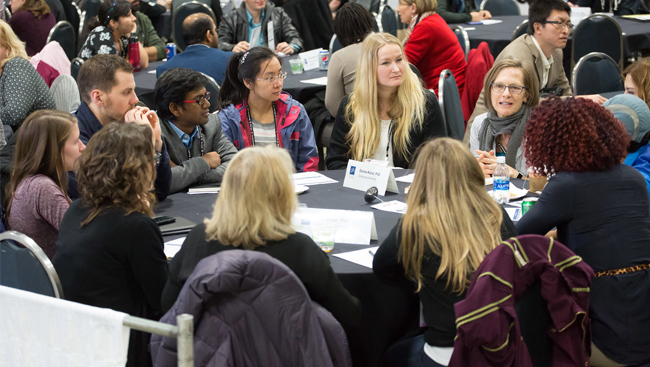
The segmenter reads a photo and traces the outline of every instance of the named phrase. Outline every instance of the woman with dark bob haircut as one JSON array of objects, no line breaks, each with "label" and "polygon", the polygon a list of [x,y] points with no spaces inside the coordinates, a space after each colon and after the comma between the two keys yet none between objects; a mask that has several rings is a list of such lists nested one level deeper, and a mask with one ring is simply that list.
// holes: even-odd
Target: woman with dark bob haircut
[{"label": "woman with dark bob haircut", "polygon": [[630,140],[625,128],[608,110],[589,100],[569,98],[565,99],[553,98],[543,102],[532,114],[525,131],[524,144],[526,159],[531,176],[546,175],[549,180],[537,202],[516,225],[519,234],[546,234],[557,226],[557,238],[590,265],[596,274],[592,283],[590,304],[593,338],[591,366],[643,365],[650,362],[648,347],[650,343],[650,318],[647,313],[647,306],[650,302],[650,219],[648,211],[649,201],[644,178],[636,169],[622,164]]},{"label": "woman with dark bob haircut", "polygon": [[[152,190],[156,170],[154,160],[153,135],[150,127],[133,123],[120,123],[114,122],[104,127],[90,139],[86,149],[78,159],[76,169],[81,198],[71,204],[61,223],[53,263],[60,278],[66,299],[72,301],[98,307],[108,308],[135,316],[158,320],[161,315],[161,294],[167,280],[167,261],[163,251],[163,242],[161,232],[151,217],[155,197]],[[147,349],[149,335],[131,330],[127,366],[151,366],[151,357]]]}]

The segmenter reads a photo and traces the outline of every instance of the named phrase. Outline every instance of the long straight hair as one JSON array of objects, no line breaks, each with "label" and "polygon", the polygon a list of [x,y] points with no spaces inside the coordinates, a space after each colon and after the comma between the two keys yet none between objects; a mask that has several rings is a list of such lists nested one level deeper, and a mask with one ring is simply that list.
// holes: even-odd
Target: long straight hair
[{"label": "long straight hair", "polygon": [[446,278],[447,287],[453,292],[462,293],[468,286],[472,275],[486,255],[501,242],[500,228],[503,219],[501,209],[484,189],[484,176],[476,160],[467,148],[459,141],[449,138],[438,138],[423,145],[418,155],[415,167],[416,174],[406,199],[408,209],[401,223],[400,229],[402,238],[399,251],[399,257],[405,269],[406,276],[418,283],[417,292],[421,290],[423,281],[422,264],[425,258],[425,252],[430,251],[441,258],[440,266],[435,279]]},{"label": "long straight hair", "polygon": [[[350,148],[349,154],[352,159],[360,161],[371,157],[378,147],[380,141],[381,129],[380,107],[378,103],[378,80],[377,76],[378,62],[378,50],[382,47],[388,45],[396,45],[400,47],[403,60],[406,65],[406,59],[402,45],[396,37],[386,33],[375,33],[367,36],[362,45],[361,59],[357,67],[356,80],[346,111],[347,119],[352,125],[347,137]],[[387,115],[396,123],[393,127],[394,152],[408,158],[410,151],[410,131],[422,129],[425,112],[425,98],[421,83],[407,64],[403,83],[399,86],[391,100]]]},{"label": "long straight hair", "polygon": [[252,48],[248,51],[244,52],[235,53],[230,59],[227,66],[223,83],[217,96],[217,109],[221,110],[231,104],[239,104],[248,98],[250,91],[244,82],[246,80],[253,84],[257,82],[256,78],[262,68],[262,64],[266,61],[276,58],[282,66],[282,59],[272,51],[266,47],[259,46]]},{"label": "long straight hair", "polygon": [[297,200],[291,175],[294,171],[292,159],[285,149],[274,147],[250,147],[238,152],[229,164],[224,175],[212,218],[205,220],[207,240],[217,239],[223,244],[250,250],[265,245],[267,241],[277,241],[285,239],[296,231],[291,227],[291,219],[297,207]]},{"label": "long straight hair", "polygon": [[76,118],[65,112],[54,110],[40,110],[33,113],[26,119],[17,133],[18,134],[11,177],[6,189],[6,201],[7,215],[9,215],[16,190],[21,182],[27,177],[39,174],[45,175],[55,182],[69,201],[67,194],[67,175],[62,155],[62,151],[69,136],[73,125],[77,123]]}]

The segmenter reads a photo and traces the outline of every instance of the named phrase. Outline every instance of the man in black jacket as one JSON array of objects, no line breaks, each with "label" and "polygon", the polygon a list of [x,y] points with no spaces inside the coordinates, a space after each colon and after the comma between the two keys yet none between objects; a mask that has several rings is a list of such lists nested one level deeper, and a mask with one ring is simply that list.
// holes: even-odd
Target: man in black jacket
[{"label": "man in black jacket", "polygon": [[[299,34],[291,22],[291,19],[284,10],[265,0],[243,0],[241,6],[234,12],[223,18],[219,30],[219,48],[225,51],[241,52],[246,51],[251,47],[260,46],[267,46],[278,52],[289,55],[302,50],[302,40]],[[269,24],[272,24],[273,33],[269,35]]]}]

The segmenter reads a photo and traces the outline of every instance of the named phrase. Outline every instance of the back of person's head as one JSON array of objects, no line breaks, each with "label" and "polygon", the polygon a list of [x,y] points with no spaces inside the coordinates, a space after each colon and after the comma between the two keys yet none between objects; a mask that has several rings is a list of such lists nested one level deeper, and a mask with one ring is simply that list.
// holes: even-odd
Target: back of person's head
[{"label": "back of person's head", "polygon": [[139,212],[149,215],[153,215],[152,207],[156,196],[151,192],[156,173],[155,169],[153,139],[150,127],[133,123],[122,123],[114,122],[105,126],[90,139],[84,151],[78,159],[75,171],[83,205],[91,209],[89,216],[82,222],[82,226],[89,223],[104,210],[110,207],[122,209],[128,213]]},{"label": "back of person's head", "polygon": [[120,17],[128,17],[131,13],[131,3],[124,0],[104,0],[100,5],[98,11],[97,16],[90,19],[86,32],[89,32],[99,26],[108,26],[111,20],[118,21]]},{"label": "back of person's head", "polygon": [[564,99],[552,97],[543,102],[533,110],[525,130],[523,143],[526,160],[529,172],[550,176],[563,171],[574,172],[604,171],[620,163],[622,158],[626,156],[630,139],[623,125],[605,108],[590,100],[581,98],[568,98]]},{"label": "back of person's head", "polygon": [[436,278],[446,279],[448,289],[460,293],[467,289],[472,275],[486,255],[501,242],[500,228],[503,219],[501,209],[485,190],[483,173],[478,163],[467,147],[459,141],[449,138],[438,138],[423,145],[419,151],[415,166],[415,177],[406,198],[408,209],[401,223],[401,242],[399,256],[408,276],[418,283],[418,292],[422,286],[422,263],[428,256],[429,251],[441,258],[440,265]]},{"label": "back of person's head", "polygon": [[373,32],[373,19],[369,11],[361,5],[357,3],[348,2],[339,9],[333,23],[334,31],[342,47],[361,42],[369,34]]},{"label": "back of person's head", "polygon": [[630,65],[625,69],[622,75],[625,80],[629,74],[636,88],[636,95],[640,98],[650,107],[650,57],[646,57],[641,59]]},{"label": "back of person's head", "polygon": [[624,126],[630,138],[630,144],[628,147],[628,152],[634,152],[647,144],[650,140],[650,110],[644,101],[638,97],[633,95],[623,94],[612,97],[602,105],[613,113],[615,118],[619,120]]},{"label": "back of person's head", "polygon": [[521,70],[523,74],[523,83],[525,96],[524,99],[524,104],[529,107],[532,108],[539,104],[539,82],[535,70],[532,65],[525,63],[520,60],[507,58],[493,65],[484,78],[484,84],[483,89],[485,101],[485,105],[488,110],[497,113],[492,102],[491,84],[494,83],[497,78],[502,71],[509,68],[513,68]]},{"label": "back of person's head", "polygon": [[204,86],[207,78],[199,72],[190,69],[180,68],[173,68],[166,71],[157,79],[155,87],[155,94],[154,101],[158,109],[157,114],[161,119],[170,120],[174,119],[174,115],[170,110],[170,104],[175,103],[182,107],[187,94]]},{"label": "back of person's head", "polygon": [[263,245],[268,241],[277,241],[285,239],[291,234],[295,232],[291,225],[291,218],[297,206],[297,200],[291,175],[294,171],[292,159],[285,149],[274,147],[250,147],[242,150],[231,160],[223,178],[219,195],[216,202],[212,218],[205,220],[207,240],[217,239],[223,244],[250,250]]},{"label": "back of person's head", "polygon": [[14,32],[10,25],[3,20],[0,20],[0,44],[6,49],[6,53],[5,58],[0,61],[0,68],[4,68],[5,64],[10,60],[15,57],[21,57],[25,59],[29,59],[25,49],[25,45],[17,36]]},{"label": "back of person's head", "polygon": [[29,11],[38,19],[45,15],[49,14],[51,12],[49,7],[44,0],[25,0],[25,2],[19,7],[18,11]]},{"label": "back of person's head", "polygon": [[51,178],[61,189],[67,199],[67,174],[62,154],[66,141],[71,133],[73,125],[77,123],[77,119],[68,113],[56,110],[39,110],[29,115],[23,123],[17,133],[17,140],[11,177],[6,189],[6,207],[9,212],[15,191],[22,180],[30,176],[41,174]]},{"label": "back of person's head", "polygon": [[534,24],[537,23],[545,24],[545,22],[553,10],[565,12],[570,16],[571,14],[571,9],[569,5],[562,0],[535,0],[529,5],[528,26],[527,33],[532,36],[534,33]]},{"label": "back of person's head", "polygon": [[227,67],[224,80],[217,97],[217,109],[220,110],[231,104],[239,104],[248,98],[249,90],[243,81],[246,80],[253,84],[258,82],[256,78],[262,69],[263,64],[271,59],[276,58],[282,66],[282,59],[267,47],[255,47],[247,51],[234,54],[229,61]]},{"label": "back of person's head", "polygon": [[112,88],[118,84],[116,73],[120,71],[133,74],[133,68],[129,62],[117,55],[106,55],[98,54],[86,60],[80,68],[77,81],[82,100],[88,104],[91,104],[91,94],[93,90],[100,90],[108,94]]},{"label": "back of person's head", "polygon": [[404,81],[398,86],[387,112],[393,121],[397,122],[394,128],[394,150],[402,156],[407,156],[410,143],[410,131],[421,127],[424,119],[425,99],[421,82],[409,66],[404,51],[402,44],[396,37],[386,33],[374,33],[367,36],[363,42],[361,56],[357,68],[355,84],[346,111],[349,121],[355,120],[348,135],[351,147],[350,158],[357,160],[363,160],[370,157],[376,151],[380,138],[380,119],[378,106],[379,80],[377,74],[379,63],[379,51],[382,47],[391,45],[399,47],[401,51],[401,59],[405,66],[404,75]]},{"label": "back of person's head", "polygon": [[182,24],[182,36],[183,40],[187,46],[202,43],[205,41],[206,33],[212,31],[214,27],[214,23],[212,19],[209,15],[202,13],[196,13],[185,19]]},{"label": "back of person's head", "polygon": [[438,4],[437,0],[401,0],[400,2],[408,6],[415,4],[416,8],[415,12],[417,16],[428,12],[436,12]]}]

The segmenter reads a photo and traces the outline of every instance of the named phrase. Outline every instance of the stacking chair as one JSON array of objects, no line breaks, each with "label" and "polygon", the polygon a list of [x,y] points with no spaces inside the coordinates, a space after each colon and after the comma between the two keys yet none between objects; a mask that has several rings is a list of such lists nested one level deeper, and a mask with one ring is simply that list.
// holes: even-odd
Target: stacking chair
[{"label": "stacking chair", "polygon": [[206,74],[202,73],[201,73],[207,80],[205,84],[204,85],[207,91],[210,92],[211,98],[213,102],[210,103],[209,113],[214,113],[217,109],[216,98],[219,92],[220,88],[219,84],[210,76]]},{"label": "stacking chair", "polygon": [[12,14],[8,6],[7,8],[6,6],[5,11],[5,17],[8,21],[9,18],[11,18]]},{"label": "stacking chair", "polygon": [[358,3],[371,12],[376,14],[378,13],[382,3],[383,3],[387,2],[383,0],[352,0],[352,2],[354,2]]},{"label": "stacking chair", "polygon": [[342,47],[336,35],[337,34],[334,34],[330,42],[329,46],[330,58],[333,54],[333,53],[341,49]]},{"label": "stacking chair", "polygon": [[624,86],[617,63],[610,57],[604,53],[596,52],[592,52],[581,58],[576,64],[572,74],[572,88],[574,95],[586,95],[620,91],[624,90]]},{"label": "stacking chair", "polygon": [[66,21],[59,21],[51,30],[47,38],[46,43],[48,43],[51,41],[55,41],[59,43],[65,52],[69,60],[72,60],[76,55],[76,31],[72,25],[72,24]]},{"label": "stacking chair", "polygon": [[469,54],[470,48],[470,46],[469,37],[467,31],[461,26],[456,26],[452,28],[452,29],[456,35],[463,51],[465,56],[465,57],[466,62]]},{"label": "stacking chair", "polygon": [[624,58],[623,51],[623,40],[621,28],[614,18],[602,14],[595,14],[586,18],[578,24],[573,33],[572,38],[571,56],[572,68],[575,66],[579,59],[588,54],[594,52],[601,52],[612,58],[618,65],[620,70],[623,71],[623,62]]},{"label": "stacking chair", "polygon": [[61,284],[58,276],[50,260],[39,246],[34,240],[23,234],[15,231],[8,231],[0,234],[0,285],[58,298],[64,298]]},{"label": "stacking chair", "polygon": [[382,4],[379,9],[379,14],[375,15],[375,19],[379,32],[383,32],[388,33],[394,36],[397,36],[398,22],[397,16],[394,10],[389,6],[385,4]]},{"label": "stacking chair", "polygon": [[513,35],[511,41],[513,41],[523,35],[527,33],[528,25],[528,20],[526,19],[518,26],[517,27],[513,33]]},{"label": "stacking chair", "polygon": [[480,10],[488,10],[493,16],[508,15],[521,15],[520,12],[519,7],[514,0],[484,0],[480,6]]},{"label": "stacking chair", "polygon": [[174,41],[180,51],[182,51],[187,47],[182,36],[182,22],[190,15],[196,13],[204,13],[210,15],[215,23],[216,24],[215,14],[209,6],[201,2],[195,1],[189,1],[178,6],[172,14],[172,33]]},{"label": "stacking chair", "polygon": [[83,32],[83,28],[85,23],[85,14],[74,1],[71,1],[72,5],[75,9],[78,15],[79,19],[79,21],[77,35],[76,40],[77,38],[77,50],[79,50],[82,45],[81,46]]},{"label": "stacking chair", "polygon": [[84,60],[78,57],[71,60],[71,75],[75,80],[77,79],[80,67],[84,64]]},{"label": "stacking chair", "polygon": [[465,126],[461,104],[461,101],[457,85],[454,77],[451,71],[446,69],[441,72],[439,81],[438,100],[445,124],[447,136],[460,140],[463,140]]}]

